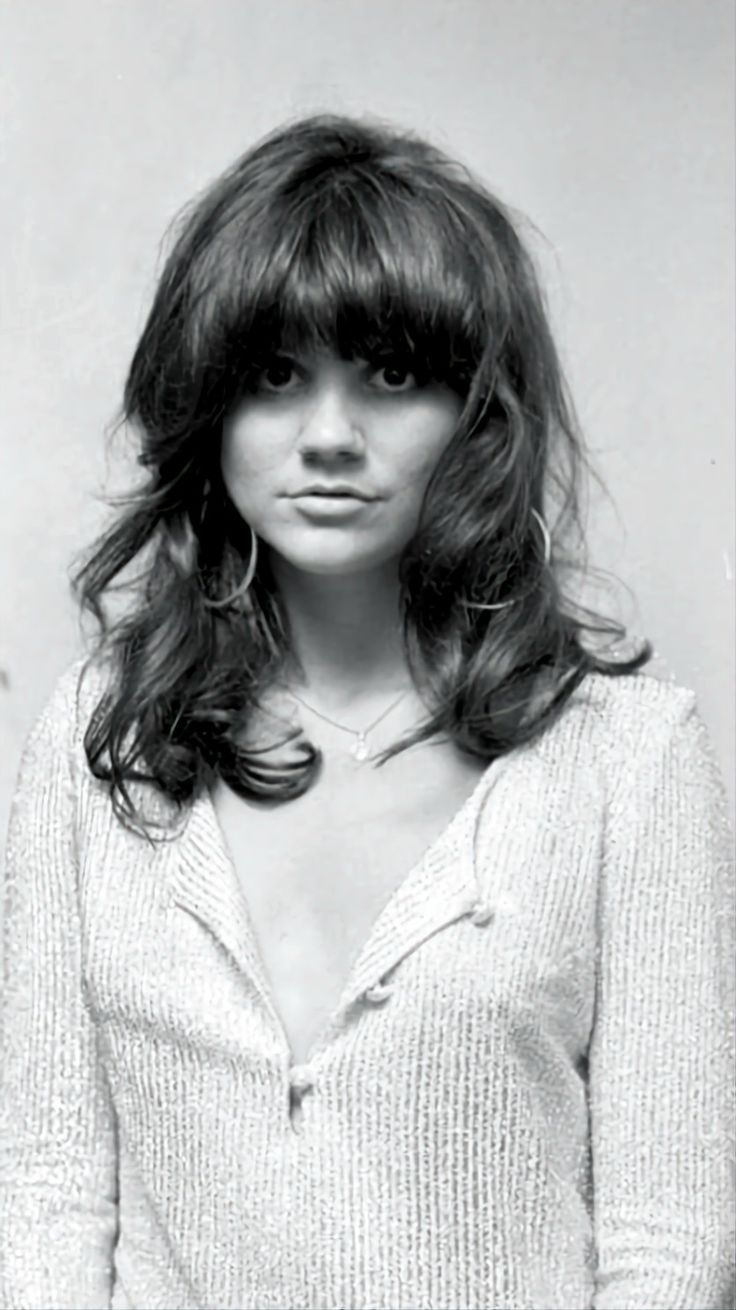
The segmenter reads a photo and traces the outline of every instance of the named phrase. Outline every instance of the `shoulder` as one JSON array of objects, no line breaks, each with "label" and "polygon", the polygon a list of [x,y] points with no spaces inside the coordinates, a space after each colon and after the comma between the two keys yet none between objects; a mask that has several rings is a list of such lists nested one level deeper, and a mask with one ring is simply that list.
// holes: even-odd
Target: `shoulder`
[{"label": "shoulder", "polygon": [[86,727],[93,712],[110,683],[110,671],[98,656],[86,654],[78,656],[63,668],[54,681],[52,687],[30,727],[26,743],[26,752],[44,746],[53,748],[55,754],[65,753],[72,759],[81,747]]},{"label": "shoulder", "polygon": [[652,788],[669,784],[668,780],[677,777],[683,786],[695,776],[700,776],[702,784],[720,792],[722,782],[711,735],[702,716],[696,693],[689,687],[642,672],[618,677],[590,672],[574,690],[556,722],[544,735],[539,747],[546,758],[555,758],[563,772],[568,765],[596,776],[610,802],[637,790],[648,781]]},{"label": "shoulder", "polygon": [[48,824],[50,815],[62,800],[79,794],[80,782],[88,772],[84,750],[84,732],[90,715],[106,686],[105,671],[96,659],[86,656],[79,656],[68,664],[56,678],[26,732],[16,772],[11,809],[11,824],[20,823],[31,814],[41,815],[39,822]]},{"label": "shoulder", "polygon": [[59,725],[63,724],[76,723],[92,710],[109,685],[110,679],[110,670],[100,657],[93,654],[84,654],[78,656],[65,666],[57,676],[41,712],[41,716],[57,721]]},{"label": "shoulder", "polygon": [[585,731],[602,743],[606,740],[614,752],[624,754],[635,751],[642,742],[670,731],[679,723],[697,712],[697,699],[694,691],[672,680],[664,680],[651,674],[637,673],[620,676],[609,676],[599,673],[589,673],[575,689],[566,708],[575,717],[580,730]]},{"label": "shoulder", "polygon": [[707,742],[708,734],[699,712],[696,694],[688,687],[644,673],[611,676],[589,672],[574,689],[557,717],[530,746],[558,777],[567,773],[600,784],[609,796],[619,780],[631,776],[643,760],[650,759],[683,730],[686,738],[693,730],[702,742]]}]

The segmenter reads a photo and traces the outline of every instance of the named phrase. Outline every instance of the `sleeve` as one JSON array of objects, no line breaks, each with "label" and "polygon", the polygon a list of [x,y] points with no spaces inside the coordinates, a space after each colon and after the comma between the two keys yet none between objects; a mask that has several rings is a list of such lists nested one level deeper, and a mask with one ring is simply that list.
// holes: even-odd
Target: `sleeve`
[{"label": "sleeve", "polygon": [[589,1056],[591,1135],[597,1265],[593,1310],[733,1310],[736,1302],[736,897],[732,836],[725,792],[710,739],[691,690],[673,687],[664,714],[637,734],[629,758],[634,761],[611,800],[600,891],[599,964],[595,1020]]},{"label": "sleeve", "polygon": [[3,891],[3,985],[0,1009],[0,1303],[6,1310],[107,1309],[112,1293],[112,1253],[117,1225],[115,1124],[107,1086],[97,1057],[95,1028],[85,1005],[81,976],[81,943],[77,893],[74,748],[78,665],[65,672],[26,740],[10,814]]}]

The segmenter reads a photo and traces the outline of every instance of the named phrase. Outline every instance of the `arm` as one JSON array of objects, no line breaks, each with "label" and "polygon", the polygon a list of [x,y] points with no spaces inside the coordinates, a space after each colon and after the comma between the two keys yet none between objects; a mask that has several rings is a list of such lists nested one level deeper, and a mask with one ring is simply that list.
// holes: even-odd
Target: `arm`
[{"label": "arm", "polygon": [[75,774],[73,750],[78,665],[65,673],[26,741],[10,818],[3,895],[3,984],[0,1019],[0,1306],[10,1309],[109,1307],[112,1287],[112,1252],[117,1222],[114,1118],[96,1049],[96,1037],[81,987],[81,942],[76,883]]},{"label": "arm", "polygon": [[736,1304],[736,1192],[734,1143],[736,1130],[736,895],[731,837],[723,785],[693,693],[677,687],[667,707],[632,746],[632,764],[611,802],[599,907],[600,966],[595,1025],[590,1054],[590,1094],[595,1230],[598,1261],[594,1310],[728,1310]]}]

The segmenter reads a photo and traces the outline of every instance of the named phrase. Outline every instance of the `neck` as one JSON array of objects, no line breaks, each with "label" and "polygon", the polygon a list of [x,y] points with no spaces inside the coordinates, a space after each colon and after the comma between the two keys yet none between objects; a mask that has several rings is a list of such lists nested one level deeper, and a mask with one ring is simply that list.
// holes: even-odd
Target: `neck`
[{"label": "neck", "polygon": [[399,583],[395,565],[355,576],[310,575],[294,569],[283,561],[272,560],[272,569],[287,616],[297,659],[297,671],[291,684],[322,708],[354,704],[356,700],[371,701],[391,698],[412,685],[403,647],[399,601]]}]

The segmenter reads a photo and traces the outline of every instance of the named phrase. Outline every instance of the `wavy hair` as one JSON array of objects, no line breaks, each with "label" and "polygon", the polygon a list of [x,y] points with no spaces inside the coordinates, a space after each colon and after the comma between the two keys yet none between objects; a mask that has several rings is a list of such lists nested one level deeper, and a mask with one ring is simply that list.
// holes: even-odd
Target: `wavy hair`
[{"label": "wavy hair", "polygon": [[[129,370],[120,417],[138,436],[146,484],[112,501],[119,513],[76,566],[71,590],[98,623],[97,651],[111,656],[116,674],[85,728],[85,750],[92,773],[107,782],[120,821],[149,835],[126,784],[140,778],[181,806],[217,775],[243,796],[291,799],[314,781],[320,753],[298,729],[283,738],[297,747],[277,762],[242,744],[242,733],[293,654],[287,620],[263,550],[246,594],[230,604],[216,605],[238,587],[250,564],[251,537],[225,492],[219,465],[223,422],[274,353],[312,343],[373,362],[389,349],[422,375],[449,384],[463,400],[456,428],[427,485],[417,530],[400,559],[401,610],[407,665],[431,698],[427,720],[383,753],[380,763],[439,732],[488,762],[543,732],[590,670],[617,677],[634,672],[653,656],[648,641],[628,660],[595,649],[594,637],[625,638],[623,626],[576,603],[563,590],[564,575],[585,569],[579,497],[581,471],[588,465],[532,258],[509,211],[470,171],[423,138],[372,118],[319,114],[286,123],[256,144],[182,212]],[[103,594],[138,556],[145,560],[134,605],[112,622],[103,608]],[[547,560],[536,515],[547,516],[554,503],[557,513]],[[578,548],[566,554],[562,543],[576,532]]]}]

